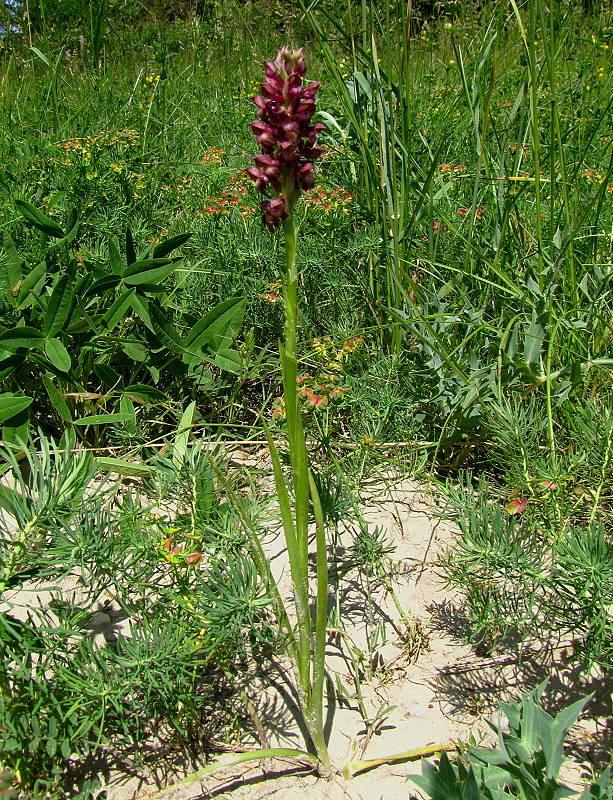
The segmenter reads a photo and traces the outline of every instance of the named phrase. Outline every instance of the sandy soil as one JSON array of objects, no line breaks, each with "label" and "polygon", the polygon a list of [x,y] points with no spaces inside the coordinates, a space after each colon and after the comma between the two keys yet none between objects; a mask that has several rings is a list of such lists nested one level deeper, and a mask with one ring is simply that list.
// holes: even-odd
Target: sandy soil
[{"label": "sandy soil", "polygon": [[[441,550],[453,541],[453,529],[436,515],[424,488],[404,479],[392,485],[377,482],[364,495],[364,517],[371,526],[379,526],[394,549],[390,557],[389,572],[404,622],[390,594],[378,580],[369,581],[355,570],[345,574],[340,584],[339,603],[344,627],[357,649],[363,652],[370,664],[363,665],[361,687],[366,712],[379,723],[368,729],[354,699],[342,703],[333,698],[327,706],[330,754],[337,768],[354,759],[376,759],[434,744],[447,745],[472,739],[484,743],[493,741],[489,722],[498,721],[497,702],[518,695],[550,675],[549,700],[555,707],[595,690],[597,695],[591,706],[591,717],[576,727],[574,753],[578,760],[565,774],[565,779],[578,786],[590,758],[598,758],[598,748],[607,748],[606,718],[611,716],[611,688],[597,673],[587,680],[542,652],[525,652],[520,662],[513,653],[484,660],[476,658],[472,648],[464,643],[467,627],[459,598],[445,589],[434,567]],[[330,782],[315,778],[291,762],[278,762],[226,768],[200,781],[189,776],[184,780],[154,774],[127,779],[117,774],[108,786],[110,800],[214,798],[291,800],[305,796],[317,800],[401,800],[421,796],[406,775],[420,772],[419,762],[385,765],[345,781],[340,777]],[[286,707],[292,688],[283,680],[284,669],[270,675],[268,687],[256,680],[249,693],[255,697],[270,746],[302,747],[299,724]],[[328,654],[328,669],[335,680],[340,680],[349,696],[354,694],[347,643],[341,649],[331,639]],[[273,570],[282,587],[287,585],[287,563],[280,534],[268,544]],[[340,557],[352,538],[349,530],[340,534]],[[405,619],[414,620],[414,635],[406,636]],[[381,637],[374,639],[377,626]]]},{"label": "sandy soil", "polygon": [[[572,751],[577,763],[564,777],[578,786],[588,761],[604,756],[611,743],[611,684],[596,673],[585,678],[574,668],[543,652],[506,653],[486,660],[477,658],[465,641],[467,627],[459,598],[444,588],[434,566],[441,550],[453,541],[453,529],[438,517],[424,489],[406,479],[393,483],[377,481],[363,494],[363,514],[369,525],[381,527],[387,542],[395,547],[386,569],[398,603],[381,582],[352,568],[343,575],[333,602],[338,601],[343,625],[362,660],[360,671],[364,713],[377,724],[367,725],[356,701],[348,639],[342,646],[330,637],[327,669],[343,691],[331,693],[327,709],[330,754],[337,768],[354,759],[375,759],[434,744],[449,745],[472,738],[478,742],[492,741],[488,721],[497,721],[497,701],[518,695],[551,674],[548,693],[553,707],[564,704],[590,692],[595,692],[588,718],[576,729]],[[312,798],[316,800],[406,800],[419,794],[406,775],[420,772],[419,763],[399,763],[379,767],[347,781],[317,779],[289,761],[226,768],[202,780],[191,778],[187,766],[169,757],[151,759],[156,764],[144,773],[128,769],[110,774],[107,788],[109,800],[224,798],[240,800]],[[302,747],[302,734],[291,707],[292,689],[280,655],[279,670],[255,679],[247,691],[255,703],[269,746]],[[103,644],[118,635],[130,635],[129,619],[119,622],[109,613],[94,609],[85,626]],[[288,591],[288,567],[280,533],[266,543],[276,579]],[[18,598],[23,607],[45,605],[48,599],[43,594],[22,595]],[[346,529],[339,534],[338,552],[341,563],[354,536]],[[254,735],[254,747],[263,743]]]}]

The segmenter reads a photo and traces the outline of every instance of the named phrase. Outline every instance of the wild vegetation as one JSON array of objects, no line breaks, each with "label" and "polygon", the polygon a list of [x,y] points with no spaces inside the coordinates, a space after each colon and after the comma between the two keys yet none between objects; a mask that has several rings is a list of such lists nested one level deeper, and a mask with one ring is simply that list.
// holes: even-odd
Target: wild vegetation
[{"label": "wild vegetation", "polygon": [[[613,665],[613,380],[613,73],[613,13],[607,3],[533,0],[476,3],[328,2],[143,3],[136,0],[0,2],[0,466],[0,797],[93,796],[103,779],[97,760],[110,751],[138,760],[138,748],[156,732],[196,768],[220,741],[239,743],[252,722],[228,711],[224,699],[234,695],[253,707],[245,677],[283,651],[291,665],[307,733],[304,749],[285,752],[330,775],[322,723],[326,637],[344,625],[332,612],[339,523],[356,522],[353,564],[384,581],[385,542],[360,516],[360,486],[374,465],[431,482],[442,514],[457,524],[457,538],[437,567],[444,580],[462,595],[471,641],[479,655],[567,644],[580,672]],[[558,781],[564,735],[582,709],[573,705],[554,720],[538,706],[543,687],[505,711],[511,724],[495,749],[427,767],[419,785],[433,797],[562,797]],[[246,171],[258,149],[251,129],[264,63],[284,45],[303,47],[309,77],[319,82],[313,137],[300,127],[300,154],[258,187],[270,191],[266,203]],[[281,522],[287,547],[296,612],[288,613],[261,544]],[[260,473],[231,463],[232,446],[267,448],[272,481],[264,490]],[[606,771],[584,797],[610,797],[612,788]],[[316,532],[316,575],[309,570],[309,523]],[[299,170],[316,158],[315,175]],[[130,635],[116,626],[129,617]]]}]

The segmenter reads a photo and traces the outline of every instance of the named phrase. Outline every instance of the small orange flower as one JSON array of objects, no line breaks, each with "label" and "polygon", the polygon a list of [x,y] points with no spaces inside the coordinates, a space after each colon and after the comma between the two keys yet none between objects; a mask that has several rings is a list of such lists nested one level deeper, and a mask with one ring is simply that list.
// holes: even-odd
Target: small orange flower
[{"label": "small orange flower", "polygon": [[526,508],[528,500],[524,497],[517,497],[510,500],[505,506],[505,510],[507,514],[512,515],[519,515],[523,514]]}]

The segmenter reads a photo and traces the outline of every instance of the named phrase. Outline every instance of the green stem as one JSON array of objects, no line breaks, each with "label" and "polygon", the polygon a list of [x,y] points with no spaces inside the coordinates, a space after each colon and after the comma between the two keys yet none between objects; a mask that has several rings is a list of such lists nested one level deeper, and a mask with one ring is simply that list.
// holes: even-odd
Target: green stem
[{"label": "green stem", "polygon": [[328,614],[328,576],[327,551],[323,513],[319,496],[315,482],[309,471],[309,483],[316,527],[316,561],[317,579],[315,641],[312,669],[312,687],[311,704],[312,729],[311,736],[321,763],[320,767],[322,775],[331,775],[331,765],[324,733],[323,698],[325,675],[325,660],[326,634]]},{"label": "green stem", "polygon": [[188,785],[229,767],[252,762],[266,760],[271,758],[296,759],[299,763],[303,762],[312,763],[316,758],[311,754],[302,750],[282,748],[277,748],[251,751],[235,755],[201,769],[157,792],[137,796],[134,800],[151,800],[155,798],[160,798],[168,792],[169,788],[173,789]]},{"label": "green stem", "polygon": [[298,299],[297,230],[291,210],[288,219],[283,222],[286,250],[286,269],[284,280],[285,340],[280,349],[292,480],[294,492],[294,514],[295,552],[292,559],[295,571],[292,576],[299,617],[299,655],[298,659],[299,689],[306,710],[310,705],[311,686],[310,679],[311,639],[311,622],[308,604],[308,540],[309,494],[306,451],[303,428],[298,405],[297,382],[297,333]]},{"label": "green stem", "polygon": [[434,745],[381,758],[369,760],[358,760],[350,762],[343,767],[342,772],[343,776],[348,779],[356,775],[385,764],[392,764],[405,762],[436,755],[443,751],[452,751],[458,748],[456,745]]},{"label": "green stem", "polygon": [[[298,614],[298,661],[299,693],[304,719],[319,761],[320,774],[329,777],[332,773],[324,732],[323,713],[323,693],[325,678],[325,659],[328,580],[326,545],[323,515],[315,484],[309,472],[304,432],[298,399],[297,378],[298,271],[297,260],[297,229],[292,211],[294,197],[288,192],[289,217],[283,222],[286,248],[286,269],[284,279],[285,339],[281,349],[282,371],[294,500],[294,520],[285,522],[286,544],[295,551],[289,554],[292,567],[292,579]],[[309,495],[313,502],[316,525],[317,598],[314,636],[308,600],[309,595],[308,552]],[[275,474],[279,497],[286,498],[287,493],[278,464]]]},{"label": "green stem", "polygon": [[283,380],[292,473],[296,507],[296,529],[298,549],[303,555],[305,578],[307,573],[308,529],[308,483],[306,450],[301,416],[299,412],[297,388],[297,333],[298,299],[297,236],[297,231],[292,212],[283,225],[286,243],[286,271],[284,287],[285,323],[285,342],[283,346]]}]

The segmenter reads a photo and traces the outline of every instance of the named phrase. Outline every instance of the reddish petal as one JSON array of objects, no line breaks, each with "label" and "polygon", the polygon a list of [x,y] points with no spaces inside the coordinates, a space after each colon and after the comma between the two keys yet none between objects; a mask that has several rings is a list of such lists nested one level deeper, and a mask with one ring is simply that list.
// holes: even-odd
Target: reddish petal
[{"label": "reddish petal", "polygon": [[521,497],[511,499],[505,506],[505,511],[510,515],[519,515],[523,514],[526,508],[528,502],[527,498]]}]

